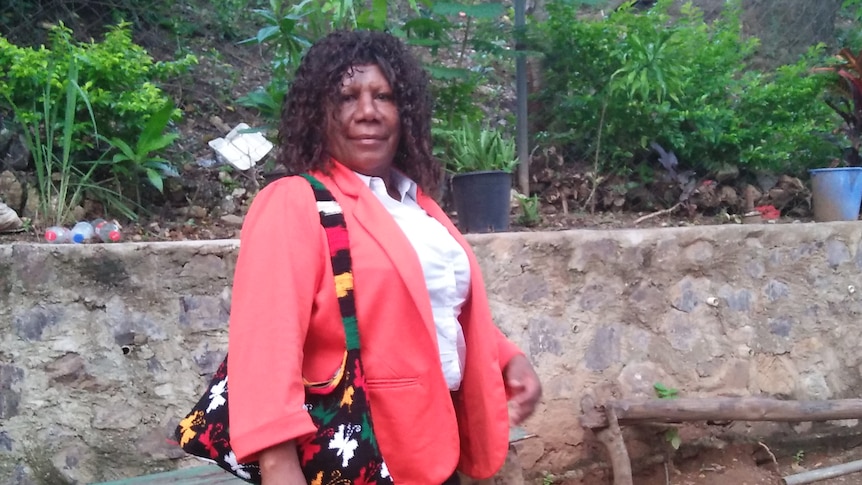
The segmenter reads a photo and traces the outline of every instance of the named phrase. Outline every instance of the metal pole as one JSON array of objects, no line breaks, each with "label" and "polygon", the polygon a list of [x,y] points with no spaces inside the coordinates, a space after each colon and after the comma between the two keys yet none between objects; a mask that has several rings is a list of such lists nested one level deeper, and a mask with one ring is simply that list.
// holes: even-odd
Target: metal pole
[{"label": "metal pole", "polygon": [[851,462],[809,471],[784,477],[782,481],[786,485],[800,485],[828,479],[862,471],[862,460],[858,460]]},{"label": "metal pole", "polygon": [[525,0],[514,0],[516,38],[515,42],[516,58],[516,137],[517,153],[519,161],[518,174],[518,185],[522,194],[529,196],[529,162],[529,155],[527,117],[527,95],[526,60],[523,54],[523,37],[525,33]]}]

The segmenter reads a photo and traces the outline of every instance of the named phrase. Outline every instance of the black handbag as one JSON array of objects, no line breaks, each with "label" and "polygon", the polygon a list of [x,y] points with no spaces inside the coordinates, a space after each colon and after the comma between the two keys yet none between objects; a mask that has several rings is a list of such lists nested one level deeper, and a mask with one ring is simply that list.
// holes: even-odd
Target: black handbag
[{"label": "black handbag", "polygon": [[[346,225],[341,209],[330,192],[317,180],[308,174],[302,174],[313,188],[322,225],[326,233],[330,251],[337,296],[346,338],[346,354],[340,372],[325,386],[306,387],[306,407],[317,429],[316,433],[297,438],[296,442],[300,463],[307,481],[321,484],[342,483],[392,484],[392,480],[381,455],[374,435],[360,354],[360,349],[353,293],[353,281]],[[238,463],[230,444],[228,407],[229,403],[227,357],[225,357],[199,401],[176,428],[175,435],[180,447],[188,453],[214,463],[240,478],[252,483],[262,483],[258,463]]]}]

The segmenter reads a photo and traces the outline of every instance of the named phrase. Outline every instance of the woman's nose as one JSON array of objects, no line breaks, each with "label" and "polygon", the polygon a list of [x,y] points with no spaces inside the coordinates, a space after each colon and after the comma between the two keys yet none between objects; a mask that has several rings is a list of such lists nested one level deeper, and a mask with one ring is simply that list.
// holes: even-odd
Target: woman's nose
[{"label": "woman's nose", "polygon": [[373,96],[369,93],[363,93],[358,97],[357,112],[358,116],[363,119],[372,119],[377,117],[377,108],[375,104]]}]

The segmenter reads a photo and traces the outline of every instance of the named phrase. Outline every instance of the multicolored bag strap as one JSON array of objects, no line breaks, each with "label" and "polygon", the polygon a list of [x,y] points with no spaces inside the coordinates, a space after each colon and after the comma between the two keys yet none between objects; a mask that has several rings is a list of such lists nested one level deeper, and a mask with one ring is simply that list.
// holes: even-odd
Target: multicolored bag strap
[{"label": "multicolored bag strap", "polygon": [[342,209],[331,193],[319,180],[308,174],[301,174],[309,183],[313,189],[320,218],[321,224],[324,228],[327,237],[339,306],[346,338],[347,350],[359,349],[360,345],[358,331],[354,295],[354,284],[352,270],[352,262],[349,249],[349,241],[347,229]]}]

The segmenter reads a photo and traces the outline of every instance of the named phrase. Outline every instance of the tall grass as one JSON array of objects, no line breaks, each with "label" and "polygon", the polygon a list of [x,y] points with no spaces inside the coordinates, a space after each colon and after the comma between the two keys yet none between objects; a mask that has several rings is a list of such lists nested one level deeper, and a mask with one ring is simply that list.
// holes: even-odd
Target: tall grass
[{"label": "tall grass", "polygon": [[[93,140],[98,140],[99,136],[97,125],[88,97],[78,83],[78,62],[73,58],[69,63],[64,77],[54,75],[54,66],[49,66],[49,73],[41,89],[41,96],[34,100],[28,116],[25,110],[19,109],[8,95],[4,93],[7,101],[12,107],[16,120],[21,126],[25,144],[31,155],[36,173],[39,202],[39,218],[43,223],[59,225],[71,222],[72,211],[82,200],[86,192],[93,193],[123,215],[134,217],[134,212],[124,197],[112,190],[95,182],[92,176],[102,162],[98,160],[75,160],[72,155],[73,143],[81,141],[72,139],[76,129],[76,116],[80,103],[84,104],[89,115],[87,123]],[[56,100],[52,92],[58,87],[63,90],[63,94]]]}]

